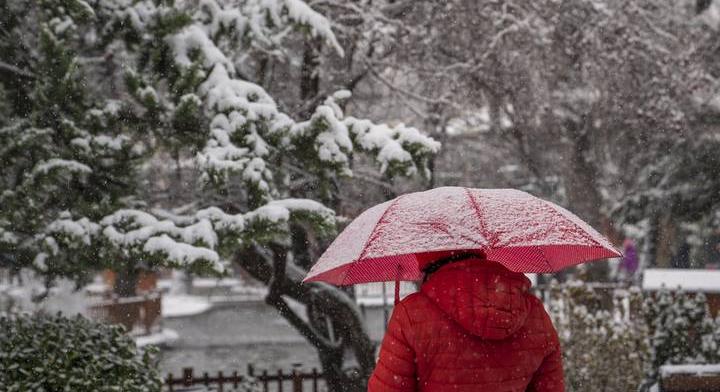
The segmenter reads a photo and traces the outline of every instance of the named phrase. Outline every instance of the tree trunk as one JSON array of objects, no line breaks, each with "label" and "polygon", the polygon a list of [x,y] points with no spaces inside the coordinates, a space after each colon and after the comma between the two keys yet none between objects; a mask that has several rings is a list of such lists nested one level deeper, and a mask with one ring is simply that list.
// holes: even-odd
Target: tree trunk
[{"label": "tree trunk", "polygon": [[[425,118],[423,126],[425,131],[436,140],[440,141],[441,145],[444,145],[447,139],[445,129],[447,121],[443,115],[444,107],[438,103],[434,103],[429,105],[426,118]],[[428,179],[428,189],[432,189],[437,186],[436,179],[436,162],[440,161],[444,149],[440,149],[438,153],[430,156],[428,159],[428,168],[430,175]]]},{"label": "tree trunk", "polygon": [[[325,378],[331,391],[365,392],[367,380],[375,365],[375,346],[366,330],[358,308],[342,290],[323,283],[301,284],[306,271],[288,260],[280,248],[271,249],[264,247],[254,246],[237,251],[233,260],[254,278],[268,286],[270,290],[266,302],[278,310],[281,315],[311,344],[316,347]],[[292,298],[306,306],[307,318],[302,318],[289,307],[284,297]],[[348,373],[343,366],[346,351],[351,352],[358,362],[358,368]]]},{"label": "tree trunk", "polygon": [[[602,197],[595,182],[599,177],[599,172],[591,157],[592,145],[587,123],[570,122],[567,127],[568,138],[571,142],[569,155],[568,180],[566,184],[566,192],[570,209],[594,228],[599,230],[602,222]],[[603,281],[607,280],[609,271],[607,263],[603,262],[594,262],[586,265],[589,280]]]},{"label": "tree trunk", "polygon": [[[320,53],[322,46],[320,39],[313,39],[304,41],[304,48],[301,68],[300,81],[300,93],[301,105],[307,101],[312,100],[319,94],[320,84],[319,73],[318,68],[320,64]],[[315,107],[306,106],[307,113],[300,113],[301,118],[309,117]]]},{"label": "tree trunk", "polygon": [[641,266],[644,268],[657,267],[658,241],[660,237],[659,233],[660,219],[660,214],[655,210],[648,219],[648,232],[644,239],[643,248],[643,255],[644,262]]},{"label": "tree trunk", "polygon": [[139,270],[130,262],[124,264],[123,268],[118,269],[115,273],[116,274],[114,288],[114,293],[120,297],[131,297],[136,295],[136,288],[139,276]]}]

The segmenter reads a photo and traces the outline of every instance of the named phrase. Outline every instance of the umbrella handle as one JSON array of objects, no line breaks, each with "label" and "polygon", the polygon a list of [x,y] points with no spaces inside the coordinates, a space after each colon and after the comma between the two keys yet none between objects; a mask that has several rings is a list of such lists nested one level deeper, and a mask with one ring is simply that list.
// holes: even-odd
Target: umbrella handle
[{"label": "umbrella handle", "polygon": [[394,306],[398,305],[400,301],[400,278],[402,267],[403,266],[399,265],[398,266],[395,282],[395,289]]}]

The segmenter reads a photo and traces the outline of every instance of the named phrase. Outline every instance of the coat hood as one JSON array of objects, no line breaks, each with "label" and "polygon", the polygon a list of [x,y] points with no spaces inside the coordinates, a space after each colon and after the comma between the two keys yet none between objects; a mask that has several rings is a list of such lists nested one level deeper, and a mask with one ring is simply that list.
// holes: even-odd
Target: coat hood
[{"label": "coat hood", "polygon": [[469,333],[484,339],[497,340],[508,338],[524,325],[530,309],[529,294],[530,280],[522,274],[510,271],[498,263],[475,258],[447,264],[431,275],[421,288],[421,292],[440,308],[447,316],[456,322]]}]

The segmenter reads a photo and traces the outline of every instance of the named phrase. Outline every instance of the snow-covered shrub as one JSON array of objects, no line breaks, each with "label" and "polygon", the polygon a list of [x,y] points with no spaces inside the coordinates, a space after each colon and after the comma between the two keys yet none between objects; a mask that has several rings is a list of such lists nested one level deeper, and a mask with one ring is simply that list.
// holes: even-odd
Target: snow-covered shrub
[{"label": "snow-covered shrub", "polygon": [[646,363],[645,376],[642,385],[642,390],[646,390],[658,381],[659,371],[660,366],[668,364],[703,364],[720,362],[720,318],[714,321],[709,314],[705,296],[701,293],[695,295],[684,293],[673,293],[663,290],[652,296],[648,296],[643,304],[643,316],[648,328],[649,333],[647,338],[650,349]]},{"label": "snow-covered shrub", "polygon": [[641,294],[637,291],[625,291],[603,298],[595,291],[582,284],[571,283],[551,289],[551,297],[549,303],[550,313],[559,334],[563,351],[566,386],[568,391],[630,391],[636,389],[643,374],[643,359],[647,350],[644,337],[646,333],[643,322],[632,314],[633,304],[639,303]]},{"label": "snow-covered shrub", "polygon": [[713,320],[708,311],[705,296],[701,294],[675,293],[664,291],[657,293],[643,293],[638,288],[622,289],[594,289],[583,282],[569,282],[561,285],[553,284],[546,293],[545,299],[552,319],[559,334],[563,351],[566,386],[568,391],[647,391],[657,383],[660,366],[668,364],[703,364],[720,362],[720,318]]},{"label": "snow-covered shrub", "polygon": [[54,316],[34,315],[0,316],[0,385],[3,391],[64,391],[83,392],[108,391],[141,392],[161,391],[161,380],[153,363],[151,351],[139,352],[131,338],[125,335],[121,327],[101,324],[86,319],[80,316],[69,318],[59,314]]}]

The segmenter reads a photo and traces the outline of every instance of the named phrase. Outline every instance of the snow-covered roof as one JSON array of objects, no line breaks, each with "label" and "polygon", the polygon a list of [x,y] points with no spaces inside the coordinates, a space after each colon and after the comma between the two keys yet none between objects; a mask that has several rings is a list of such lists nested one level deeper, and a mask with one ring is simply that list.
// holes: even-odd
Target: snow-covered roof
[{"label": "snow-covered roof", "polygon": [[715,375],[720,374],[720,364],[709,364],[705,365],[693,364],[686,364],[682,365],[665,365],[661,366],[660,371],[663,377],[675,374],[682,374],[705,375]]},{"label": "snow-covered roof", "polygon": [[692,292],[715,292],[720,293],[720,270],[688,269],[646,269],[644,272],[642,286],[644,290],[659,290],[664,287],[671,290],[679,287],[684,290]]}]

